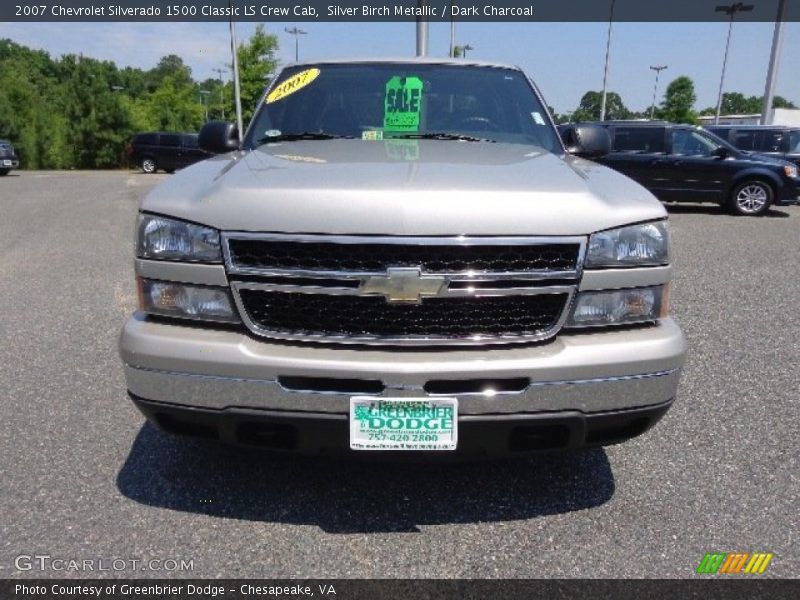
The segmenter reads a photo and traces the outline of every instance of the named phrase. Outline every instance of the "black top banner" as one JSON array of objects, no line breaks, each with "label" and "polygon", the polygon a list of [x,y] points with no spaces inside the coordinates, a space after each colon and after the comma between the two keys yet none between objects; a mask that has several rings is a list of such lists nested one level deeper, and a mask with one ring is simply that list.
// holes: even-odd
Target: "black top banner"
[{"label": "black top banner", "polygon": [[800,21],[800,0],[749,0],[745,2],[734,2],[730,0],[455,0],[251,0],[1,0],[0,5],[0,21],[17,22],[112,22],[227,21],[358,22],[414,21],[420,17],[429,21],[512,22],[585,22],[614,20],[624,22],[703,22],[736,20],[756,22],[785,21]]}]

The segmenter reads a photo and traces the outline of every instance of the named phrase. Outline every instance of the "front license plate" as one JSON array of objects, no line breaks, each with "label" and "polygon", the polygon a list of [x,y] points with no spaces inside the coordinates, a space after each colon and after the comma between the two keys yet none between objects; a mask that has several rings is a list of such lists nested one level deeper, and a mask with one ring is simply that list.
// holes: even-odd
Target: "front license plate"
[{"label": "front license plate", "polygon": [[349,414],[350,428],[350,448],[354,450],[385,450],[440,451],[455,450],[457,445],[458,409],[458,402],[456,398],[438,398],[434,399],[351,397]]},{"label": "front license plate", "polygon": [[6,166],[12,166],[12,161],[10,160],[3,160],[3,165]]}]

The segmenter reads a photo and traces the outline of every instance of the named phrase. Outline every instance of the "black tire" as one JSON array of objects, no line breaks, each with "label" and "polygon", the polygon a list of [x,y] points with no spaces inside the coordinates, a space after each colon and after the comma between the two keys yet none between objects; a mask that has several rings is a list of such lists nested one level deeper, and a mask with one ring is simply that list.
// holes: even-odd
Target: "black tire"
[{"label": "black tire", "polygon": [[175,169],[165,169],[165,172],[169,174],[173,174],[175,173]]},{"label": "black tire", "polygon": [[745,216],[756,216],[763,215],[769,208],[773,202],[775,193],[771,185],[761,180],[755,179],[749,179],[737,184],[733,189],[729,201],[728,207],[733,214]]},{"label": "black tire", "polygon": [[150,158],[143,158],[140,164],[142,171],[147,174],[154,174],[157,170],[157,165],[154,159]]},{"label": "black tire", "polygon": [[0,169],[0,176],[7,176],[10,171],[10,169]]}]

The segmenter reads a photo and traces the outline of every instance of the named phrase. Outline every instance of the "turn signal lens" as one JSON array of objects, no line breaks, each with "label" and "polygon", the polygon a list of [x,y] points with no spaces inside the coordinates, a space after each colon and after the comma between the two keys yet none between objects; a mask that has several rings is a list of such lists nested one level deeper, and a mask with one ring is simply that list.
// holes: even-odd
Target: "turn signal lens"
[{"label": "turn signal lens", "polygon": [[581,292],[577,297],[572,313],[567,325],[571,327],[592,327],[596,326],[629,324],[655,321],[662,316],[662,307],[664,295],[664,286],[639,288],[620,290]]},{"label": "turn signal lens", "polygon": [[139,294],[141,310],[151,314],[192,319],[231,322],[240,322],[234,309],[229,290],[225,288],[198,286],[172,282],[157,281],[140,278],[138,286],[140,290]]}]

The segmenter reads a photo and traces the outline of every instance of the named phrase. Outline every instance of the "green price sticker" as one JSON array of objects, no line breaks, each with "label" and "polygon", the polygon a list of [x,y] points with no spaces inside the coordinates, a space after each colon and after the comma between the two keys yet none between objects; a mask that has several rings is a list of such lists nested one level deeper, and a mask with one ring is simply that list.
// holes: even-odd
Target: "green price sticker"
[{"label": "green price sticker", "polygon": [[384,130],[388,132],[417,132],[419,129],[423,87],[423,81],[418,77],[408,77],[394,76],[387,82],[386,86],[384,120]]}]

